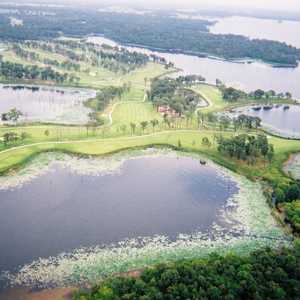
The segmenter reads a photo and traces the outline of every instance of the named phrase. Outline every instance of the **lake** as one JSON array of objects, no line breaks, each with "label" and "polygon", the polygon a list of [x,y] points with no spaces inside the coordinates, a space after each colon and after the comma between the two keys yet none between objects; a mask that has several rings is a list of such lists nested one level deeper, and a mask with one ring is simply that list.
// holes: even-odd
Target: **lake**
[{"label": "lake", "polygon": [[18,85],[8,85],[0,84],[0,114],[7,113],[11,108],[16,108],[24,114],[19,120],[23,122],[37,122],[71,124],[85,124],[89,119],[88,115],[91,110],[83,105],[85,101],[96,96],[96,92],[92,90],[64,88],[40,86]]},{"label": "lake", "polygon": [[243,35],[248,37],[252,39],[264,39],[273,40],[277,41],[284,42],[295,47],[300,48],[300,35],[299,37],[300,22],[294,21],[283,20],[281,21],[269,19],[264,19],[251,17],[231,16],[233,17],[217,18],[216,21],[217,21],[214,25],[210,27],[210,32],[217,34],[232,34]]},{"label": "lake", "polygon": [[300,138],[300,124],[299,120],[300,112],[300,105],[275,105],[270,109],[264,109],[264,105],[263,107],[258,105],[254,107],[248,107],[240,108],[235,110],[236,114],[244,114],[260,118],[264,127],[272,132],[288,137]]},{"label": "lake", "polygon": [[[213,251],[217,245],[223,249],[241,243],[240,238],[246,233],[251,235],[246,242],[253,244],[252,235],[256,238],[268,234],[268,239],[273,236],[282,237],[282,230],[276,227],[260,188],[248,181],[243,183],[232,174],[209,162],[205,165],[200,164],[199,158],[188,157],[172,152],[157,152],[149,150],[134,156],[125,155],[103,159],[98,158],[82,159],[61,154],[43,154],[18,174],[0,178],[0,235],[1,241],[0,270],[10,272],[3,273],[5,280],[13,284],[44,286],[54,286],[95,280],[106,274],[155,262],[167,260],[173,257],[196,255],[204,251]],[[270,242],[262,237],[261,243]]]},{"label": "lake", "polygon": [[[296,68],[275,68],[267,64],[259,62],[246,63],[240,62],[240,63],[208,58],[202,58],[195,56],[180,54],[166,53],[148,50],[150,49],[131,47],[124,47],[131,51],[135,51],[147,54],[155,54],[164,58],[168,61],[173,62],[177,68],[183,70],[175,75],[181,75],[196,74],[204,76],[208,83],[215,83],[217,78],[221,80],[228,85],[247,91],[252,91],[259,88],[265,90],[274,90],[277,92],[284,92],[288,91],[292,93],[295,98],[300,99],[300,87],[299,83],[300,73],[300,66]],[[86,41],[102,44],[104,43],[113,46],[119,45],[117,43],[109,39],[102,37],[89,37]],[[237,28],[240,24],[236,24]]]},{"label": "lake", "polygon": [[210,166],[201,166],[198,160],[187,157],[168,157],[159,156],[138,158],[125,161],[120,172],[109,174],[81,174],[58,163],[52,163],[49,169],[43,174],[26,183],[22,186],[7,190],[0,190],[0,231],[1,243],[0,270],[9,270],[23,264],[28,263],[39,257],[48,257],[83,246],[105,245],[120,241],[124,239],[157,235],[166,235],[174,239],[180,233],[191,233],[195,231],[207,231],[218,218],[218,212],[232,194],[238,191],[235,183],[229,178],[221,176],[216,169]]}]

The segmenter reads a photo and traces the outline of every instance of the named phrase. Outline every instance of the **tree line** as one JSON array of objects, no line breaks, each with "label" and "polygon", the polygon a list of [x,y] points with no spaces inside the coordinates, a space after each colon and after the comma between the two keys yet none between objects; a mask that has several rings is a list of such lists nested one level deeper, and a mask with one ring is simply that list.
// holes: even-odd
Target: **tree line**
[{"label": "tree line", "polygon": [[35,65],[25,65],[18,63],[16,63],[0,60],[0,76],[6,79],[17,80],[21,79],[28,80],[34,80],[53,81],[57,83],[62,83],[68,81],[72,82],[74,78],[66,73],[61,73],[54,70],[50,67],[39,67]]},{"label": "tree line", "polygon": [[260,158],[269,159],[267,160],[271,161],[274,155],[274,148],[272,144],[269,144],[267,137],[264,135],[260,134],[256,136],[252,135],[244,134],[239,135],[228,138],[224,138],[222,135],[217,138],[218,150],[221,153],[227,155],[232,158],[235,158],[239,160],[243,160],[248,162],[249,164],[253,164]]},{"label": "tree line", "polygon": [[284,99],[291,99],[293,95],[289,92],[281,93],[283,92],[277,93],[273,90],[265,91],[261,89],[258,89],[254,91],[247,93],[238,89],[236,89],[232,87],[226,87],[225,85],[221,84],[218,83],[218,87],[219,87],[222,93],[222,96],[225,101],[232,102],[237,102],[237,101],[242,99],[259,100],[263,100]]},{"label": "tree line", "polygon": [[180,19],[168,15],[157,14],[137,15],[131,14],[95,11],[87,8],[46,8],[53,13],[40,18],[26,14],[26,7],[18,6],[19,16],[23,21],[23,26],[13,27],[10,24],[9,14],[2,16],[0,22],[0,38],[7,40],[20,40],[56,38],[62,34],[72,36],[85,36],[89,34],[100,34],[122,43],[143,45],[147,47],[163,51],[178,52],[201,56],[211,55],[231,60],[244,58],[262,60],[266,62],[296,67],[300,58],[300,50],[281,42],[257,39],[251,39],[240,35],[226,34],[214,34],[209,32],[209,26],[214,23],[206,20]]},{"label": "tree line", "polygon": [[78,291],[73,295],[73,300],[119,300],[123,299],[162,300],[216,299],[233,300],[260,299],[294,300],[300,298],[300,246],[298,240],[294,248],[277,250],[266,249],[258,250],[247,256],[238,256],[231,253],[224,257],[214,253],[206,259],[185,260],[167,264],[159,264],[154,267],[145,269],[138,277],[111,277],[88,291]]}]

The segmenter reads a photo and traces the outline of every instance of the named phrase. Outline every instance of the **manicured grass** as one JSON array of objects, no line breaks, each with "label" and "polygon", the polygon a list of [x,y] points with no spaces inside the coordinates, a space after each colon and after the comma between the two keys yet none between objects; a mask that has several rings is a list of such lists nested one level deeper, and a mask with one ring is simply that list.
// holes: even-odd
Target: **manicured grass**
[{"label": "manicured grass", "polygon": [[198,93],[203,96],[203,97],[209,104],[209,106],[205,108],[201,109],[201,111],[205,112],[205,113],[224,110],[228,107],[229,107],[229,103],[224,101],[222,97],[221,91],[216,87],[209,85],[203,84],[199,84],[201,85],[194,86],[193,89],[196,93]]},{"label": "manicured grass", "polygon": [[[184,130],[186,131],[168,131],[145,135],[129,137],[108,138],[85,140],[69,142],[47,142],[36,145],[29,145],[22,148],[15,148],[5,152],[0,152],[0,172],[3,172],[14,166],[20,165],[24,163],[33,156],[42,151],[63,151],[80,154],[89,155],[103,155],[131,148],[158,145],[177,147],[180,140],[182,146],[182,150],[190,152],[197,152],[205,155],[217,163],[249,178],[253,179],[258,178],[265,179],[275,184],[287,182],[291,180],[281,171],[282,165],[290,153],[296,152],[300,152],[300,141],[285,140],[275,137],[269,137],[270,141],[275,146],[275,155],[271,164],[264,162],[260,162],[255,165],[249,165],[244,162],[237,161],[221,154],[217,150],[213,135],[221,132],[204,130],[200,131]],[[207,137],[212,143],[212,147],[202,145],[202,137]],[[234,133],[223,132],[223,136],[229,136]]]},{"label": "manicured grass", "polygon": [[[78,86],[82,87],[99,88],[102,86],[121,86],[122,84],[130,82],[139,89],[144,88],[145,83],[144,79],[146,78],[150,79],[161,75],[167,71],[162,65],[151,62],[144,66],[124,75],[120,73],[115,73],[101,67],[96,67],[84,62],[80,62],[81,68],[79,72],[70,71],[52,66],[50,67],[59,72],[70,73],[80,78]],[[43,63],[38,61],[34,62],[28,61],[17,56],[10,50],[1,52],[4,60],[16,63],[20,63],[26,65],[37,65],[41,67],[46,67]],[[32,52],[36,52],[40,57],[42,59],[46,58],[62,62],[69,59],[62,55],[45,51],[41,49],[28,49]]]},{"label": "manicured grass", "polygon": [[266,99],[259,100],[247,99],[240,99],[236,102],[228,102],[223,100],[221,91],[215,86],[210,85],[206,84],[198,84],[192,88],[195,92],[200,94],[209,104],[209,106],[201,109],[201,111],[205,113],[216,112],[227,110],[233,108],[240,107],[245,105],[258,104],[262,104],[271,102],[274,103],[290,103],[292,104],[296,102],[291,99],[274,99],[270,100]]},{"label": "manicured grass", "polygon": [[143,121],[149,121],[153,119],[162,120],[162,118],[160,114],[156,112],[155,107],[154,109],[153,104],[147,101],[145,102],[126,102],[122,103],[122,102],[117,103],[112,114],[113,126],[117,126],[125,124],[126,125],[130,125],[131,122],[136,124],[137,126]]}]

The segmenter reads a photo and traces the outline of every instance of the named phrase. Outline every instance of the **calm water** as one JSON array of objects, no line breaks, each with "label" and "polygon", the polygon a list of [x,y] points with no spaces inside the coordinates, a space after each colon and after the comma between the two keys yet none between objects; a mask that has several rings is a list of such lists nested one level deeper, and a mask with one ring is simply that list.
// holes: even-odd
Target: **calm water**
[{"label": "calm water", "polygon": [[85,124],[88,120],[88,113],[91,111],[83,105],[85,101],[95,96],[95,92],[91,90],[68,89],[64,89],[52,87],[26,86],[18,85],[0,85],[0,114],[8,112],[11,108],[16,108],[24,114],[19,120],[26,122],[39,121],[56,123],[79,124]]},{"label": "calm water", "polygon": [[258,111],[253,109],[253,107],[248,107],[241,109],[236,110],[240,113],[244,113],[248,115],[255,116],[259,117],[266,126],[272,130],[272,129],[276,132],[284,134],[288,136],[295,137],[300,137],[300,123],[299,119],[300,115],[300,106],[296,105],[289,105],[289,109],[284,109],[284,104],[279,106],[275,106],[270,110],[265,110],[262,108]]},{"label": "calm water", "polygon": [[295,47],[300,48],[300,37],[299,33],[300,29],[300,22],[292,21],[280,21],[268,19],[261,19],[250,17],[246,17],[234,16],[232,17],[222,18],[218,19],[218,22],[214,25],[210,27],[210,32],[217,34],[234,34],[243,35],[251,38],[266,39],[284,42]]},{"label": "calm water", "polygon": [[[300,73],[300,66],[297,68],[274,68],[267,64],[256,62],[250,64],[244,63],[237,63],[207,58],[200,58],[196,56],[166,53],[151,51],[144,48],[126,47],[128,50],[142,52],[148,54],[152,53],[165,58],[168,61],[175,63],[175,66],[183,70],[179,75],[194,74],[199,74],[204,76],[209,83],[215,83],[216,78],[220,79],[228,85],[248,91],[252,91],[259,88],[266,90],[274,89],[277,92],[284,92],[288,91],[292,93],[294,97],[300,99],[300,87],[299,83]],[[104,43],[114,46],[118,44],[113,41],[102,37],[89,37],[88,41],[101,44]],[[296,38],[299,38],[298,33]]]},{"label": "calm water", "polygon": [[100,176],[86,175],[73,171],[69,168],[58,163],[52,163],[49,171],[18,188],[5,190],[0,190],[0,236],[1,240],[0,259],[0,270],[12,270],[18,266],[28,263],[39,257],[55,256],[64,251],[71,251],[75,248],[109,244],[129,238],[158,235],[166,235],[173,239],[180,233],[192,233],[196,231],[206,232],[210,230],[212,223],[220,219],[220,210],[230,196],[238,192],[237,184],[228,177],[223,175],[212,166],[202,166],[197,159],[186,157],[165,156],[161,155],[126,160],[122,166],[120,172]]}]

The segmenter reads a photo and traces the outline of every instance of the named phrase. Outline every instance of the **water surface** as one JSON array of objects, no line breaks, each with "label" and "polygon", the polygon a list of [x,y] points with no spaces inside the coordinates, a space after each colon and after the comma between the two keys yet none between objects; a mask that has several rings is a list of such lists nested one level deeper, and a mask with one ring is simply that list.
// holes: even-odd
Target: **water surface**
[{"label": "water surface", "polygon": [[300,26],[300,22],[294,21],[283,20],[281,21],[269,19],[265,19],[250,17],[233,16],[233,17],[218,18],[216,23],[210,27],[210,32],[217,34],[234,34],[246,36],[250,38],[260,39],[264,39],[273,40],[286,43],[295,47],[300,48],[300,38],[299,34]]},{"label": "water surface", "polygon": [[300,123],[299,119],[300,115],[300,105],[275,105],[270,109],[268,109],[268,106],[261,106],[256,106],[248,107],[237,109],[236,112],[240,114],[241,113],[246,114],[252,116],[259,117],[262,121],[266,128],[274,131],[285,136],[294,137],[300,138]]},{"label": "water surface", "polygon": [[170,151],[149,149],[141,152],[125,153],[101,159],[97,158],[83,159],[58,153],[42,154],[14,176],[0,177],[0,271],[4,271],[0,288],[7,283],[13,286],[47,287],[99,282],[103,277],[115,273],[141,268],[162,262],[203,257],[213,252],[225,254],[229,251],[244,254],[259,248],[269,246],[275,247],[284,245],[288,242],[281,228],[277,226],[259,184],[246,179],[209,162],[205,165],[200,164],[199,157],[186,157]]},{"label": "water surface", "polygon": [[[130,47],[125,47],[130,51],[135,51],[147,54],[154,54],[163,57],[168,61],[173,62],[177,68],[183,70],[175,75],[181,75],[196,74],[204,76],[208,83],[215,83],[217,78],[221,80],[228,85],[247,91],[252,91],[259,88],[265,90],[274,90],[279,93],[288,91],[292,93],[295,98],[300,99],[300,87],[299,83],[300,73],[300,66],[296,68],[274,68],[270,65],[258,62],[253,62],[249,64],[244,62],[239,63],[209,58],[202,58],[195,56],[180,54],[176,54],[153,51],[144,48]],[[119,45],[110,39],[99,37],[89,37],[87,41],[102,44],[104,43],[113,46]]]},{"label": "water surface", "polygon": [[0,190],[0,236],[1,240],[0,261],[0,270],[11,270],[20,265],[26,264],[39,257],[55,256],[62,252],[71,251],[76,248],[100,245],[106,245],[126,239],[158,235],[165,235],[174,240],[179,233],[191,233],[197,231],[208,232],[211,228],[212,224],[220,218],[219,212],[228,198],[239,191],[234,181],[218,172],[214,167],[201,165],[198,160],[187,157],[177,157],[159,156],[157,157],[142,157],[125,161],[119,172],[108,174],[81,174],[58,163],[52,163],[47,172],[18,187]]},{"label": "water surface", "polygon": [[10,109],[15,108],[21,111],[23,114],[19,121],[28,122],[45,122],[71,124],[85,124],[89,119],[88,114],[91,110],[84,106],[84,102],[91,98],[95,97],[96,93],[91,90],[64,88],[40,86],[14,85],[0,85],[0,114],[7,113]]}]

